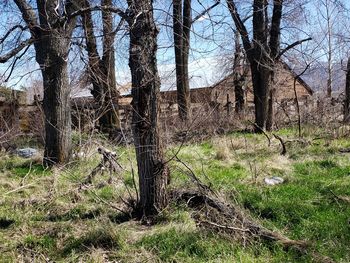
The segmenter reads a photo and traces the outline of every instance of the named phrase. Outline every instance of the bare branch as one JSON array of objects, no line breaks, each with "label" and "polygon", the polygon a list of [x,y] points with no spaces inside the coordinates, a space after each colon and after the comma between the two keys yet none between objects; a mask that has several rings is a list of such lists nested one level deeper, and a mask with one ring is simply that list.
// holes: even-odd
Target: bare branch
[{"label": "bare branch", "polygon": [[15,48],[5,55],[4,56],[0,56],[0,63],[5,63],[10,59],[16,55],[22,50],[26,47],[30,45],[35,41],[33,40],[35,39],[31,38],[27,40],[22,42]]},{"label": "bare branch", "polygon": [[282,50],[276,58],[278,59],[283,55],[289,50],[293,48],[298,45],[302,44],[304,42],[312,40],[312,38],[310,37],[302,40],[299,40],[291,44]]},{"label": "bare branch", "polygon": [[281,155],[286,155],[287,151],[286,148],[286,144],[282,138],[276,134],[273,133],[273,136],[280,141],[281,146],[282,148]]},{"label": "bare branch", "polygon": [[18,25],[13,26],[11,29],[10,28],[7,32],[1,39],[0,37],[0,44],[2,44],[10,34],[18,28],[19,28],[23,31],[24,31],[29,28],[26,26]]},{"label": "bare branch", "polygon": [[204,10],[200,13],[193,19],[192,18],[191,24],[192,24],[202,17],[203,16],[208,13],[214,8],[218,5],[220,4],[220,0],[217,0],[213,5]]},{"label": "bare branch", "polygon": [[242,39],[243,45],[247,53],[247,56],[250,57],[250,55],[248,51],[252,50],[252,46],[251,42],[249,38],[249,34],[247,29],[245,26],[243,21],[238,13],[235,3],[234,4],[233,0],[227,0],[227,4],[231,15],[236,27],[240,34]]},{"label": "bare branch", "polygon": [[5,82],[7,82],[11,76],[14,70],[16,64],[18,60],[22,58],[23,56],[28,50],[30,46],[31,45],[28,45],[22,54],[21,54],[15,58],[12,64],[11,69],[9,74],[5,80]]},{"label": "bare branch", "polygon": [[128,15],[121,9],[116,7],[110,6],[91,6],[93,7],[88,7],[82,8],[70,14],[68,14],[68,19],[71,19],[81,15],[86,12],[99,11],[111,11],[109,12],[115,13],[121,17],[126,20],[128,19]]},{"label": "bare branch", "polygon": [[14,0],[15,3],[21,12],[24,20],[28,26],[31,30],[35,27],[39,27],[38,21],[35,12],[32,7],[28,4],[26,0]]}]

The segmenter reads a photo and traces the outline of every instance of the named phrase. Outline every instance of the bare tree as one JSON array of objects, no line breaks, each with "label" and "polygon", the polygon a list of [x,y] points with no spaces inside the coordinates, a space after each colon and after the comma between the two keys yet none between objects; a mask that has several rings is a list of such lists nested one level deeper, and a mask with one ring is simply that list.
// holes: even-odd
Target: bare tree
[{"label": "bare tree", "polygon": [[[115,58],[114,54],[115,50],[114,46],[114,42],[116,31],[113,27],[113,17],[112,12],[108,9],[103,9],[102,12],[103,34],[102,56],[101,58],[98,52],[97,43],[95,35],[91,10],[82,13],[82,20],[86,41],[86,49],[88,53],[88,71],[93,87],[91,92],[99,106],[99,120],[101,131],[106,132],[113,136],[120,132],[120,121],[118,105],[118,101],[119,93],[116,86],[115,63]],[[108,6],[112,7],[112,0],[101,0],[101,6]],[[84,8],[91,9],[90,2],[89,0],[84,0]]]},{"label": "bare tree", "polygon": [[248,31],[241,17],[233,0],[227,0],[229,10],[236,27],[240,34],[242,41],[250,66],[253,84],[255,111],[255,123],[257,127],[256,131],[259,131],[272,128],[273,107],[272,109],[274,91],[272,87],[274,78],[275,62],[289,49],[309,39],[298,41],[281,50],[280,47],[280,41],[282,13],[284,2],[283,0],[273,0],[273,9],[271,18],[268,13],[269,0],[254,0],[252,4],[253,8],[253,38],[251,39]]},{"label": "bare tree", "polygon": [[190,42],[191,14],[191,0],[184,0],[184,4],[182,5],[183,0],[173,0],[173,24],[174,46],[175,55],[176,71],[176,80],[177,92],[178,110],[180,119],[184,121],[188,119],[189,115],[190,105],[190,89],[189,85],[188,62],[188,58]]},{"label": "bare tree", "polygon": [[191,28],[192,24],[214,8],[220,3],[220,0],[216,0],[214,4],[200,12],[196,17],[192,18],[192,0],[173,0],[173,27],[174,45],[176,69],[176,76],[177,96],[179,116],[181,120],[185,121],[189,119],[190,103],[191,105],[190,98],[189,73],[188,67],[189,61],[190,40],[191,32]]},{"label": "bare tree", "polygon": [[350,58],[348,58],[346,73],[346,80],[345,93],[344,110],[344,122],[348,123],[350,118]]},{"label": "bare tree", "polygon": [[342,3],[336,0],[321,0],[316,2],[315,4],[317,12],[317,25],[314,27],[319,27],[320,31],[315,39],[325,55],[327,62],[327,78],[326,91],[327,97],[331,97],[333,88],[333,67],[335,60],[335,56],[336,46],[335,41],[337,32],[337,24],[341,14],[343,8]]},{"label": "bare tree", "polygon": [[[45,143],[44,164],[49,165],[67,162],[70,156],[71,146],[71,124],[70,101],[69,95],[70,91],[68,77],[68,69],[67,65],[72,33],[75,27],[76,19],[70,15],[79,9],[81,4],[79,0],[55,1],[46,2],[48,1],[37,0],[35,8],[29,4],[26,0],[13,0],[18,8],[26,25],[16,25],[30,32],[30,38],[20,43],[11,51],[0,58],[0,62],[5,62],[15,56],[29,45],[34,43],[35,54],[36,60],[40,67],[43,79],[44,91],[44,96],[43,105],[45,116]],[[4,38],[14,30],[11,28]]]}]

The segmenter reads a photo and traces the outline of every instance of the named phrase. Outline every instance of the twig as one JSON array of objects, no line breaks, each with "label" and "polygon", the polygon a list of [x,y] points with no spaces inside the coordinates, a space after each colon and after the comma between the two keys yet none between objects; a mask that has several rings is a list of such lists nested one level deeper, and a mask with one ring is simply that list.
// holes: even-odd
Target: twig
[{"label": "twig", "polygon": [[349,203],[350,203],[350,197],[343,196],[339,196],[335,194],[332,190],[329,190],[332,195],[337,199],[344,202]]},{"label": "twig", "polygon": [[23,177],[21,181],[20,186],[23,186],[24,184],[24,182],[27,177],[31,172],[32,168],[32,162],[31,160],[29,169],[27,173],[24,177]]},{"label": "twig", "polygon": [[201,221],[198,222],[201,223],[205,223],[219,228],[228,229],[236,231],[246,232],[250,232],[250,230],[249,229],[245,229],[229,226],[225,225],[221,225],[210,221],[205,220],[201,220]]},{"label": "twig", "polygon": [[188,171],[189,172],[184,174],[186,174],[195,182],[200,189],[211,192],[213,194],[216,196],[216,193],[208,186],[201,182],[201,181],[195,174],[191,168],[184,162],[176,156],[176,160],[184,166]]},{"label": "twig", "polygon": [[4,196],[14,192],[16,192],[23,189],[27,187],[29,187],[35,184],[32,183],[30,184],[24,185],[15,189],[12,190],[5,193]]},{"label": "twig", "polygon": [[126,212],[120,208],[110,203],[98,196],[96,192],[92,190],[91,189],[91,193],[95,196],[97,200],[107,205],[128,216],[131,216],[130,213]]}]

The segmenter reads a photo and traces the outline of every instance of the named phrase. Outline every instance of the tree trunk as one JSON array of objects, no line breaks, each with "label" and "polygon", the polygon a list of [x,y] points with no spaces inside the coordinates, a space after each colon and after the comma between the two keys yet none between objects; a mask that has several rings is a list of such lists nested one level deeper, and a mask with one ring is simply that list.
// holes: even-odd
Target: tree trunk
[{"label": "tree trunk", "polygon": [[45,141],[44,164],[49,166],[58,163],[65,163],[69,161],[71,150],[71,118],[70,95],[70,91],[68,69],[68,56],[70,45],[70,38],[73,27],[73,23],[68,30],[60,28],[46,31],[42,30],[37,34],[38,39],[35,44],[36,56],[36,60],[40,66],[43,79],[44,93],[43,104],[43,108],[45,116]]},{"label": "tree trunk", "polygon": [[[268,124],[272,123],[273,119],[268,119],[274,115],[269,113],[269,103],[270,91],[273,80],[273,75],[275,67],[275,60],[278,58],[280,50],[280,33],[282,14],[283,0],[273,0],[273,13],[271,18],[268,17],[268,11],[269,1],[263,0],[253,0],[253,40],[249,38],[250,34],[245,26],[243,21],[240,16],[233,0],[227,0],[228,7],[232,18],[240,34],[245,51],[250,64],[253,83],[254,98],[256,131],[261,131],[266,129]],[[270,113],[273,113],[272,106]]]},{"label": "tree trunk", "polygon": [[183,89],[181,93],[181,101],[180,118],[183,120],[189,120],[190,102],[190,95],[189,76],[188,66],[189,60],[190,38],[190,34],[192,19],[192,14],[191,16],[192,11],[191,2],[193,0],[184,0],[183,21],[183,49],[182,53],[183,57]]},{"label": "tree trunk", "polygon": [[[86,41],[86,47],[89,59],[89,74],[93,87],[92,94],[96,102],[100,106],[98,115],[99,117],[100,131],[108,133],[113,137],[117,136],[120,132],[120,123],[118,102],[119,94],[116,85],[114,47],[115,32],[113,30],[113,16],[111,12],[107,10],[102,10],[103,36],[103,54],[101,59],[98,53],[96,39],[93,27],[92,16],[90,12],[85,12],[82,16],[82,21],[84,29]],[[101,0],[101,6],[112,6],[112,0]],[[84,0],[84,7],[90,7],[90,3],[88,0]]]},{"label": "tree trunk", "polygon": [[184,4],[182,9],[182,0],[173,0],[173,22],[174,44],[176,71],[177,95],[179,117],[183,121],[189,120],[190,102],[190,92],[189,81],[188,62],[190,42],[191,14],[191,0],[184,0]]},{"label": "tree trunk", "polygon": [[67,54],[69,46],[61,45],[60,42],[60,38],[51,41],[53,47],[46,61],[47,65],[46,64],[42,70],[44,88],[44,94],[43,107],[45,115],[45,141],[44,164],[49,165],[68,162],[71,150],[71,117],[70,94],[70,89],[68,81],[68,74],[67,63],[64,59],[60,57],[62,51]]},{"label": "tree trunk", "polygon": [[[22,13],[23,19],[30,25],[32,34],[36,39],[35,45],[36,57],[36,61],[40,66],[43,79],[44,91],[43,106],[45,117],[45,139],[44,164],[49,166],[59,163],[68,163],[71,151],[71,119],[70,92],[68,68],[68,57],[72,33],[76,23],[76,19],[74,18],[62,25],[61,24],[53,26],[57,21],[57,14],[54,2],[46,3],[37,0],[38,13],[40,25],[34,26],[37,23],[33,9],[23,1],[17,0],[15,1]],[[65,8],[68,14],[78,9],[80,5],[68,1]]]},{"label": "tree trunk", "polygon": [[239,114],[240,113],[243,111],[244,107],[244,96],[243,83],[245,82],[245,78],[243,75],[238,78],[234,80],[234,84],[235,100],[235,112]]},{"label": "tree trunk", "polygon": [[166,188],[168,176],[168,171],[164,163],[158,127],[158,100],[160,85],[160,81],[157,68],[156,54],[157,50],[157,37],[158,31],[154,21],[152,4],[152,0],[134,0],[128,2],[130,13],[129,26],[130,24],[130,55],[129,62],[132,78],[132,88],[133,124],[132,124],[138,169],[140,193],[140,203],[142,210],[144,216],[151,216],[156,214],[167,206],[168,202]]},{"label": "tree trunk", "polygon": [[[105,84],[103,88],[105,93],[105,97],[104,104],[105,112],[104,117],[101,122],[103,127],[108,131],[111,136],[115,135],[118,136],[120,132],[120,125],[119,110],[118,103],[119,93],[116,86],[115,63],[115,50],[114,45],[115,33],[113,27],[113,14],[109,11],[102,11],[103,31],[103,52],[102,61],[104,66],[105,76]],[[112,6],[112,0],[102,0],[100,5],[107,6]]]},{"label": "tree trunk", "polygon": [[344,108],[344,121],[345,123],[349,123],[350,121],[350,58],[349,56],[347,64],[346,79],[345,95]]},{"label": "tree trunk", "polygon": [[240,36],[238,31],[236,31],[235,34],[235,43],[234,66],[233,70],[234,72],[234,81],[235,103],[235,112],[239,114],[244,108],[244,93],[243,86],[245,82],[246,74],[243,52],[241,48],[240,41]]},{"label": "tree trunk", "polygon": [[332,95],[332,70],[333,64],[332,66],[333,60],[333,53],[332,38],[333,30],[332,26],[333,20],[332,22],[331,12],[329,4],[330,4],[327,0],[325,4],[326,12],[327,28],[327,33],[326,31],[327,37],[327,45],[328,49],[327,64],[327,71],[328,75],[327,84],[327,97],[331,97]]},{"label": "tree trunk", "polygon": [[255,112],[255,122],[258,127],[257,127],[256,131],[258,132],[262,130],[266,130],[266,126],[269,115],[268,113],[269,109],[269,103],[268,103],[270,91],[271,82],[270,77],[271,72],[266,66],[258,65],[257,63],[253,62],[251,66],[253,85],[254,96]]},{"label": "tree trunk", "polygon": [[275,89],[273,88],[271,88],[269,93],[268,108],[268,115],[267,119],[266,128],[267,131],[271,131],[273,129],[274,121],[274,105]]}]

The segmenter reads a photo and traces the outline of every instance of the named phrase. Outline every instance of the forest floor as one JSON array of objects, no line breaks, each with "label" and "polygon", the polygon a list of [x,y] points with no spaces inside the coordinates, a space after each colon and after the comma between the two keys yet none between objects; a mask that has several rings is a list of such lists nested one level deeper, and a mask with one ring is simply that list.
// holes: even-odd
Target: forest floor
[{"label": "forest floor", "polygon": [[[227,201],[241,206],[244,211],[268,229],[276,231],[292,239],[308,241],[309,246],[306,253],[284,248],[279,244],[257,241],[247,244],[238,241],[225,234],[198,226],[193,217],[193,211],[183,204],[173,203],[158,216],[156,225],[148,226],[137,220],[127,220],[116,208],[125,206],[122,200],[129,198],[126,186],[133,188],[131,167],[136,168],[132,146],[113,148],[119,156],[119,161],[124,169],[113,177],[113,183],[108,183],[108,174],[96,176],[92,185],[85,186],[81,184],[99,162],[101,157],[96,153],[96,144],[90,145],[87,155],[65,167],[46,170],[41,166],[38,158],[26,159],[3,154],[0,158],[0,262],[318,262],[313,252],[338,262],[350,262],[350,153],[345,153],[350,147],[350,138],[340,137],[335,139],[321,130],[307,130],[302,141],[298,141],[295,130],[288,129],[275,132],[285,140],[292,140],[287,145],[287,154],[281,155],[281,143],[271,136],[271,146],[263,134],[236,133],[220,136],[198,143],[168,146],[166,150],[167,158],[171,158],[181,146],[178,157],[183,163],[173,160],[169,163],[172,177],[169,190],[197,188],[186,174],[184,163],[206,184]],[[272,186],[265,183],[264,179],[273,176],[284,178],[284,183]],[[27,147],[29,142],[22,142]]]}]

